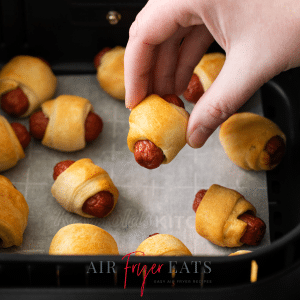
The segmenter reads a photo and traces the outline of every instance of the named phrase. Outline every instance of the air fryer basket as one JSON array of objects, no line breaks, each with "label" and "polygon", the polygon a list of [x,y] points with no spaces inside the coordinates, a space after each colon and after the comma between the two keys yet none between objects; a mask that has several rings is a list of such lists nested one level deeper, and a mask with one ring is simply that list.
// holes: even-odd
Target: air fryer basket
[{"label": "air fryer basket", "polygon": [[[300,292],[298,281],[300,274],[300,197],[298,192],[299,148],[299,129],[300,69],[297,68],[278,75],[261,87],[264,115],[277,123],[287,135],[287,152],[281,164],[275,170],[267,172],[267,179],[271,245],[257,250],[247,255],[228,257],[130,257],[129,266],[140,263],[140,270],[144,264],[150,268],[154,265],[163,265],[160,273],[148,275],[143,294],[143,299],[163,299],[167,297],[197,299],[223,299],[227,297],[231,299],[268,299],[296,299]],[[1,0],[1,34],[0,61],[2,65],[13,56],[19,54],[27,54],[41,56],[50,61],[56,74],[79,74],[94,73],[93,57],[103,46],[126,45],[129,27],[138,11],[142,8],[146,1],[104,1],[90,0],[87,4],[84,0],[47,1],[19,0],[7,1]],[[99,295],[103,299],[122,297],[128,299],[141,297],[143,282],[143,276],[126,269],[127,257],[117,256],[77,256],[73,257],[38,255],[0,254],[0,299],[67,299],[93,299]],[[122,19],[115,25],[109,24],[106,18],[108,11],[118,11]],[[259,265],[257,282],[250,283],[250,270],[252,259]],[[208,51],[222,51],[217,44],[213,44]],[[172,273],[172,267],[176,268],[176,273]],[[126,290],[124,287],[126,277]]]}]

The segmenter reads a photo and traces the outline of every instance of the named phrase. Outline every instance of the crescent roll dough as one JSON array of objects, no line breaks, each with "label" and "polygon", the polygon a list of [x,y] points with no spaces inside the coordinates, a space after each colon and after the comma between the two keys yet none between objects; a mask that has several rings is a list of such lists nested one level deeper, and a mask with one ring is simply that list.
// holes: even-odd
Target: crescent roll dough
[{"label": "crescent roll dough", "polygon": [[57,80],[56,77],[49,66],[39,58],[25,55],[17,56],[10,60],[2,69],[0,73],[0,97],[4,94],[19,87],[20,87],[27,97],[29,102],[29,107],[26,113],[20,117],[27,117],[43,103],[54,95],[57,84]]},{"label": "crescent roll dough", "polygon": [[186,132],[189,116],[188,112],[183,108],[173,104],[169,103],[157,95],[151,95],[146,98],[134,108],[132,110],[129,117],[129,124],[130,126],[127,141],[129,150],[134,153],[135,147],[135,143],[140,140],[149,140],[162,150],[165,156],[163,163],[166,164],[172,161],[179,152],[186,144]]},{"label": "crescent roll dough", "polygon": [[59,230],[53,238],[50,245],[49,252],[50,255],[118,255],[119,253],[116,241],[114,239],[108,232],[94,225],[88,224],[71,224],[64,227]]},{"label": "crescent roll dough", "polygon": [[245,250],[239,250],[230,254],[229,255],[229,256],[233,256],[247,254],[252,252],[253,251]]},{"label": "crescent roll dough", "polygon": [[177,238],[171,235],[167,234],[157,234],[147,238],[147,239],[142,242],[136,250],[135,256],[142,256],[144,255],[147,256],[192,256],[192,254],[186,246]]},{"label": "crescent roll dough", "polygon": [[125,100],[125,96],[124,73],[124,58],[125,48],[120,46],[116,46],[116,47],[112,49],[105,53],[101,59],[101,63],[97,69],[97,78],[102,89],[113,97],[120,100]]},{"label": "crescent roll dough", "polygon": [[15,245],[20,246],[23,241],[23,234],[27,225],[29,210],[28,204],[23,196],[13,185],[9,179],[1,175],[0,176],[0,208],[0,247],[7,248]]},{"label": "crescent roll dough", "polygon": [[195,66],[194,72],[199,78],[205,92],[208,89],[217,77],[221,70],[225,62],[226,57],[224,54],[220,53],[209,53],[204,55],[196,67]]},{"label": "crescent roll dough", "polygon": [[227,155],[235,164],[244,169],[249,170],[268,170],[274,168],[278,163],[273,165],[267,164],[270,160],[269,155],[265,150],[266,143],[274,136],[280,136],[286,143],[286,138],[284,134],[276,124],[270,120],[262,116],[253,113],[246,112],[242,113],[236,113],[226,120],[220,127],[219,136],[220,141]]},{"label": "crescent roll dough", "polygon": [[91,159],[83,158],[74,163],[57,177],[51,189],[51,193],[58,203],[68,211],[89,218],[94,218],[94,216],[87,214],[82,211],[82,207],[85,201],[100,191],[108,191],[113,195],[114,201],[114,205],[111,211],[113,210],[117,202],[119,194],[117,189],[106,171],[93,163]]},{"label": "crescent roll dough", "polygon": [[91,103],[86,99],[78,96],[70,95],[61,95],[55,99],[47,101],[42,104],[42,112],[50,119],[42,141],[42,144],[48,147],[61,151],[70,152],[79,150],[84,148],[86,144],[85,139],[85,121],[88,114],[93,108]]},{"label": "crescent roll dough", "polygon": [[197,233],[208,240],[217,245],[224,247],[238,247],[242,245],[240,241],[247,227],[247,223],[237,218],[247,211],[251,211],[256,215],[256,208],[239,193],[231,189],[214,184],[207,191],[199,205],[196,214],[195,224]]},{"label": "crescent roll dough", "polygon": [[2,116],[0,116],[0,172],[11,168],[15,166],[19,160],[25,157],[24,151],[14,131],[8,121]]}]

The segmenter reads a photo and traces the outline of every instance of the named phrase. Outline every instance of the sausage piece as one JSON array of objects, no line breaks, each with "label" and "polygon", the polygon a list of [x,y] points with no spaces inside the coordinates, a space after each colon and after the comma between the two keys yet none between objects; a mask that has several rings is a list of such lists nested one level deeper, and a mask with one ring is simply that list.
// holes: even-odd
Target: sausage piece
[{"label": "sausage piece", "polygon": [[96,70],[100,65],[101,63],[101,60],[104,54],[112,49],[113,48],[107,47],[103,48],[94,58],[94,66]]},{"label": "sausage piece", "polygon": [[[264,236],[264,235],[266,231],[266,225],[263,220],[262,220],[254,215],[252,211],[247,211],[238,217],[238,218],[247,223],[246,231],[244,233],[240,240],[243,243],[247,245],[255,246],[259,245]],[[193,210],[196,212],[207,190],[203,189],[199,190],[195,197],[193,204]]]},{"label": "sausage piece", "polygon": [[136,162],[142,166],[148,169],[154,169],[160,166],[163,161],[165,157],[163,151],[153,143],[151,141],[147,140],[142,140],[135,143],[135,150],[134,154]]},{"label": "sausage piece", "polygon": [[[135,143],[135,147],[134,156],[137,163],[144,167],[148,169],[154,169],[160,166],[164,160],[165,158],[163,151],[152,142],[149,140],[141,140]],[[183,108],[185,108],[183,101],[176,95],[174,94],[165,94],[165,95],[161,97],[166,101],[173,104]]]},{"label": "sausage piece", "polygon": [[87,214],[92,215],[99,218],[102,218],[109,214],[112,209],[113,209],[114,203],[113,195],[108,191],[101,191],[89,198],[84,202],[82,209],[83,212]]},{"label": "sausage piece", "polygon": [[286,148],[285,141],[279,136],[277,135],[273,137],[266,143],[264,150],[269,154],[269,156],[266,162],[266,165],[269,165],[271,168],[275,166],[280,163],[285,153]]},{"label": "sausage piece", "polygon": [[28,98],[22,90],[20,87],[17,88],[6,93],[2,95],[1,100],[1,109],[9,115],[13,117],[19,117],[23,115],[28,110],[29,104]]},{"label": "sausage piece", "polygon": [[160,233],[155,233],[150,235],[149,234],[148,238],[156,235]]},{"label": "sausage piece", "polygon": [[25,149],[29,144],[31,140],[31,137],[25,126],[19,123],[15,122],[14,122],[10,124],[15,133],[23,149],[25,150]]},{"label": "sausage piece", "polygon": [[29,126],[31,135],[35,138],[39,140],[42,140],[44,136],[49,120],[42,111],[38,111],[31,115],[30,119],[29,120]]},{"label": "sausage piece", "polygon": [[250,212],[246,212],[238,217],[238,218],[247,223],[247,227],[245,232],[241,238],[240,241],[245,244],[255,246],[259,245],[266,231],[266,225],[263,220],[255,216]]},{"label": "sausage piece", "polygon": [[85,141],[88,142],[94,141],[99,135],[102,132],[103,128],[103,122],[100,116],[92,112],[89,112],[85,121]]},{"label": "sausage piece", "polygon": [[204,90],[202,85],[199,79],[198,74],[197,76],[194,72],[190,80],[190,81],[186,90],[183,94],[184,98],[188,101],[195,104],[200,98],[204,93]]},{"label": "sausage piece", "polygon": [[162,96],[163,99],[169,103],[171,103],[178,106],[184,108],[185,110],[185,106],[183,102],[177,95],[173,94],[166,94]]},{"label": "sausage piece", "polygon": [[[112,194],[108,191],[100,191],[86,200],[83,205],[82,207],[82,211],[87,214],[100,218],[102,218],[109,214],[112,209],[113,209],[114,203],[114,199]],[[59,175],[75,162],[76,161],[70,160],[66,160],[60,162],[55,165],[53,173],[53,179],[56,180]]]},{"label": "sausage piece", "polygon": [[206,189],[203,189],[199,190],[195,196],[195,198],[193,204],[193,209],[195,212],[195,214],[197,210],[199,205],[202,200],[204,196],[207,191]]},{"label": "sausage piece", "polygon": [[[92,112],[89,112],[85,121],[85,140],[86,142],[90,142],[96,139],[103,129],[103,122],[100,116]],[[49,120],[42,111],[39,111],[31,115],[29,122],[30,132],[33,137],[39,140],[42,140],[44,136]]]},{"label": "sausage piece", "polygon": [[58,176],[68,168],[74,163],[76,162],[72,160],[66,160],[64,161],[63,161],[59,163],[57,163],[54,167],[53,173],[53,177],[54,181],[56,180]]}]

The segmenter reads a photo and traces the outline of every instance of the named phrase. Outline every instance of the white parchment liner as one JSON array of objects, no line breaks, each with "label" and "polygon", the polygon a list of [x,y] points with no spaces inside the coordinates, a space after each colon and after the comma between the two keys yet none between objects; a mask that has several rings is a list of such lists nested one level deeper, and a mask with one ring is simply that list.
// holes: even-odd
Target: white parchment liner
[{"label": "white parchment liner", "polygon": [[[171,163],[152,170],[148,170],[139,166],[127,146],[127,139],[129,110],[125,108],[124,102],[112,98],[101,89],[97,81],[96,76],[92,75],[58,76],[58,86],[55,97],[64,94],[72,94],[87,98],[92,104],[96,113],[100,115],[104,123],[103,131],[97,140],[90,144],[85,149],[72,153],[63,153],[45,147],[38,141],[32,139],[30,146],[25,150],[26,156],[13,169],[3,172],[23,194],[29,205],[30,212],[22,246],[0,250],[5,253],[47,253],[53,237],[60,228],[72,223],[88,223],[96,225],[108,231],[116,240],[121,255],[134,251],[145,238],[156,232],[171,234],[180,239],[190,250],[195,255],[207,256],[212,255],[227,255],[239,249],[255,250],[255,247],[223,248],[214,245],[197,234],[195,230],[195,214],[192,208],[194,197],[199,189],[207,189],[214,183],[235,189],[256,207],[258,216],[267,223],[267,232],[259,248],[270,244],[269,231],[269,220],[267,199],[266,172],[244,171],[232,163],[225,154],[218,138],[219,128],[201,149],[192,149],[187,144]],[[75,160],[88,157],[107,171],[120,193],[118,202],[113,212],[104,219],[89,219],[68,212],[60,206],[51,194],[53,167],[58,162],[67,159]],[[241,110],[262,114],[262,108],[258,91]],[[1,112],[10,122],[19,121],[29,129],[28,119],[14,120]],[[192,112],[193,105],[185,101],[187,111]]]}]

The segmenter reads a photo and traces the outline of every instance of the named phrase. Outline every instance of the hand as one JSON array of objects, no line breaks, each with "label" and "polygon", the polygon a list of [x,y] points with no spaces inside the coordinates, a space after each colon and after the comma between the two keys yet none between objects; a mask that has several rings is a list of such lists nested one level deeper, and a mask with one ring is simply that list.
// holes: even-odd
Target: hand
[{"label": "hand", "polygon": [[194,68],[214,40],[226,51],[226,61],[218,77],[196,104],[190,116],[187,132],[187,140],[190,146],[196,148],[201,147],[217,127],[244,104],[263,84],[281,72],[300,65],[300,0],[246,0],[242,3],[237,0],[150,0],[140,12],[130,29],[128,42],[125,53],[125,70],[126,108],[133,108],[149,94],[174,94],[181,95],[186,89]]}]

